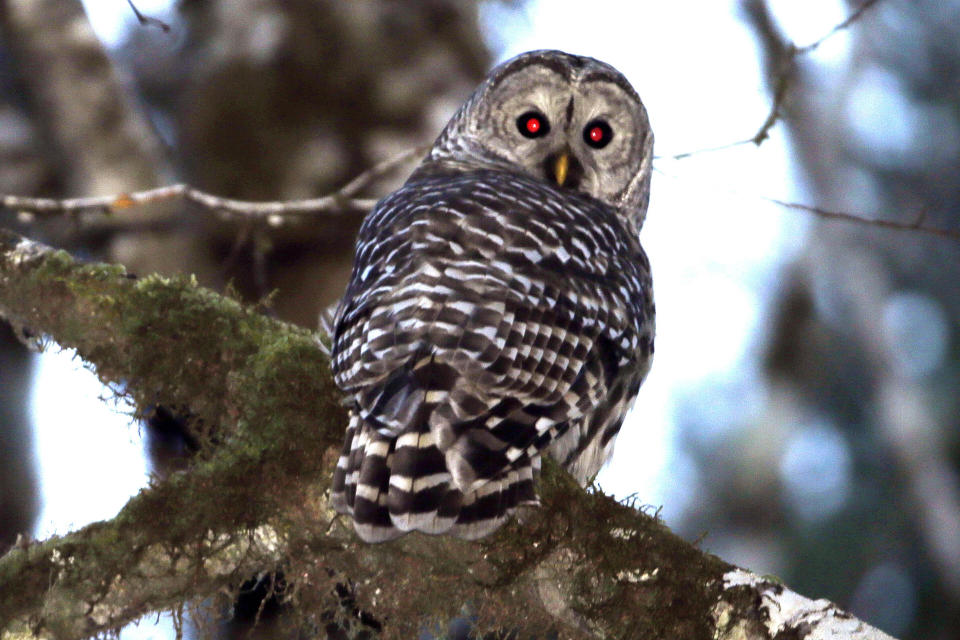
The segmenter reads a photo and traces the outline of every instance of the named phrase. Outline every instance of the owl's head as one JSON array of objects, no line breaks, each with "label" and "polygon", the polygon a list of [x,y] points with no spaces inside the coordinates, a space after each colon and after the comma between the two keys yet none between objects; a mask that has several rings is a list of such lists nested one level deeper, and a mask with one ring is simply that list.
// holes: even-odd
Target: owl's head
[{"label": "owl's head", "polygon": [[647,205],[652,164],[653,137],[645,108],[636,92],[622,74],[609,65],[592,58],[573,55],[558,51],[542,50],[522,54],[496,67],[446,126],[430,153],[429,160],[459,169],[496,168],[522,172],[564,188],[582,192],[617,208],[639,230]]}]

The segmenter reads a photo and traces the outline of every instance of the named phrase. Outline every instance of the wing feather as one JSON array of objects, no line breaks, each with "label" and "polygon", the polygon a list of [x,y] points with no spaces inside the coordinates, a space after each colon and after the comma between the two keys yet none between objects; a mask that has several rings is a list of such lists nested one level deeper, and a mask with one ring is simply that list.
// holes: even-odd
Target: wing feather
[{"label": "wing feather", "polygon": [[[650,354],[637,347],[653,333],[653,310],[646,261],[637,241],[620,228],[614,212],[597,201],[510,174],[487,171],[410,183],[381,202],[361,229],[357,262],[345,297],[337,313],[333,346],[335,382],[354,397],[356,414],[382,438],[393,438],[427,429],[436,449],[443,455],[453,489],[462,492],[461,509],[465,536],[472,530],[468,523],[510,510],[521,500],[530,500],[525,486],[537,455],[572,424],[582,421],[610,395],[623,373],[638,386],[647,368]],[[410,461],[394,485],[377,477],[395,519],[404,518],[403,528],[433,529],[457,525],[449,512],[440,517],[412,507],[418,493],[402,490],[417,477]],[[564,206],[543,206],[560,195]],[[405,460],[395,452],[392,463]]]}]

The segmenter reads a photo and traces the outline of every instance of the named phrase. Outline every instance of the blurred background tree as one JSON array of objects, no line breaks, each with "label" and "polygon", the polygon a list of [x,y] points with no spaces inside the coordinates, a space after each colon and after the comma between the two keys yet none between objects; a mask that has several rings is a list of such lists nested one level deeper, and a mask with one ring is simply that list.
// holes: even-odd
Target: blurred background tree
[{"label": "blurred background tree", "polygon": [[[818,221],[810,227],[803,250],[786,267],[769,313],[771,326],[761,353],[767,395],[758,412],[731,427],[732,437],[708,441],[696,434],[717,428],[703,422],[716,416],[702,406],[685,414],[680,434],[707,480],[679,527],[689,535],[707,530],[709,545],[724,556],[752,557],[801,589],[838,601],[893,635],[920,638],[960,638],[960,377],[960,242],[861,225]],[[960,220],[960,2],[875,2],[851,28],[850,56],[843,68],[826,69],[793,54],[783,28],[765,1],[744,0],[743,15],[756,34],[770,88],[786,83],[781,124],[788,135],[796,177],[805,184],[807,205],[958,232]],[[851,14],[865,3],[847,2]],[[704,399],[692,396],[694,408]]]},{"label": "blurred background tree", "polygon": [[[2,0],[0,12],[0,193],[52,196],[102,195],[182,181],[221,196],[260,200],[300,199],[330,192],[376,162],[430,140],[496,59],[531,46],[567,48],[606,59],[625,71],[649,105],[661,155],[644,242],[652,256],[661,304],[661,341],[651,387],[679,363],[708,359],[702,345],[732,341],[719,317],[684,304],[671,254],[697,254],[717,217],[749,246],[770,238],[736,216],[746,200],[765,205],[760,214],[799,241],[776,243],[755,279],[746,350],[732,372],[670,386],[671,416],[659,421],[652,391],[641,395],[639,418],[626,429],[606,486],[663,505],[667,524],[733,563],[776,574],[803,594],[832,599],[898,638],[960,639],[960,286],[960,242],[934,235],[829,221],[799,212],[781,212],[761,198],[769,181],[745,157],[788,153],[794,184],[776,197],[830,210],[960,232],[960,0],[734,1],[709,9],[697,2],[677,2],[680,21],[653,2],[535,2],[268,0],[199,1],[137,6],[171,27],[136,26],[97,38],[80,2],[72,0]],[[365,211],[351,211],[281,227],[225,221],[180,204],[141,208],[108,218],[26,225],[11,211],[0,212],[0,223],[83,255],[125,263],[133,272],[196,273],[204,284],[222,290],[229,282],[251,303],[273,293],[268,313],[313,328],[319,311],[337,299],[349,273],[353,238]],[[0,348],[0,549],[11,545],[18,532],[37,531],[40,502],[29,408],[35,361],[5,328]],[[778,94],[779,119],[763,146],[699,154],[691,162],[712,162],[709,182],[666,155],[738,139],[712,122],[717,138],[682,140],[668,117],[688,129],[729,109],[745,110],[758,129],[766,113],[740,106],[738,91],[687,72],[723,54],[709,32],[737,28],[755,37],[751,68],[726,65],[729,75],[766,81],[765,109]],[[852,25],[823,43],[845,49],[829,62],[791,47],[802,14],[822,13],[818,36],[863,8]],[[661,429],[669,446],[657,481],[644,483],[637,465],[649,429]],[[162,474],[184,449],[177,437],[148,432],[153,471]],[[613,56],[559,36],[569,30],[620,44]],[[707,194],[708,208],[669,199],[671,176],[684,191]],[[125,1],[90,0],[90,13],[133,16]],[[735,202],[723,191],[732,172],[749,178]],[[369,196],[383,194],[403,178],[398,174],[370,187]],[[664,230],[668,218],[683,230],[679,236]],[[704,271],[724,269],[706,256]],[[636,36],[619,37],[622,21]],[[653,67],[670,83],[657,85]]]}]

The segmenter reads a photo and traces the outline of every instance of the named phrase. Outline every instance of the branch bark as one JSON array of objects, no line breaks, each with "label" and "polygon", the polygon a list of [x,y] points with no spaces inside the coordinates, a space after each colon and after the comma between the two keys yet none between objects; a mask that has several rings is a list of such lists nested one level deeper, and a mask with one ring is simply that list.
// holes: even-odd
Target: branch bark
[{"label": "branch bark", "polygon": [[477,543],[415,534],[382,546],[361,544],[327,506],[326,491],[345,419],[325,358],[312,333],[262,316],[200,287],[191,278],[129,277],[121,266],[78,263],[68,256],[0,229],[0,314],[30,336],[44,335],[78,351],[102,379],[143,407],[157,403],[190,408],[203,446],[192,468],[142,490],[115,518],[42,543],[22,544],[0,559],[0,626],[4,640],[17,637],[83,638],[118,627],[145,614],[231,593],[248,576],[282,569],[289,585],[284,592],[302,628],[322,633],[331,610],[348,620],[352,611],[341,606],[346,599],[378,620],[385,638],[411,638],[426,625],[460,615],[468,602],[482,625],[531,633],[555,628],[561,638],[727,638],[838,637],[879,640],[890,638],[824,601],[811,602],[781,586],[734,567],[676,537],[657,518],[595,491],[584,491],[564,473],[548,465],[538,486],[543,505],[493,536]]},{"label": "branch bark", "polygon": [[61,199],[31,197],[15,195],[0,195],[0,207],[17,212],[24,222],[32,222],[35,216],[50,217],[67,216],[78,218],[84,214],[112,215],[120,211],[159,202],[167,202],[180,198],[216,215],[221,221],[228,222],[240,219],[259,222],[275,227],[309,216],[340,214],[347,210],[368,211],[376,204],[376,200],[355,197],[368,185],[416,159],[429,149],[425,145],[409,149],[370,168],[333,193],[317,198],[289,201],[252,202],[217,196],[183,183],[150,189],[102,196]]}]

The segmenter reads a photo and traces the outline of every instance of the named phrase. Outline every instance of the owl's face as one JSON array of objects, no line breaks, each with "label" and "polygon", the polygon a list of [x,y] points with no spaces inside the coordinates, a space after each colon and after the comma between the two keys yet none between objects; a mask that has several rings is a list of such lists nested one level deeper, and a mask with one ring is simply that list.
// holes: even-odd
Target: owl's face
[{"label": "owl's face", "polygon": [[518,56],[495,69],[453,119],[439,139],[432,155],[435,160],[455,158],[459,164],[506,167],[526,173],[566,189],[573,189],[592,196],[621,210],[637,227],[641,224],[648,198],[653,138],[644,106],[624,76],[610,66],[596,60],[555,51],[535,51]]}]

